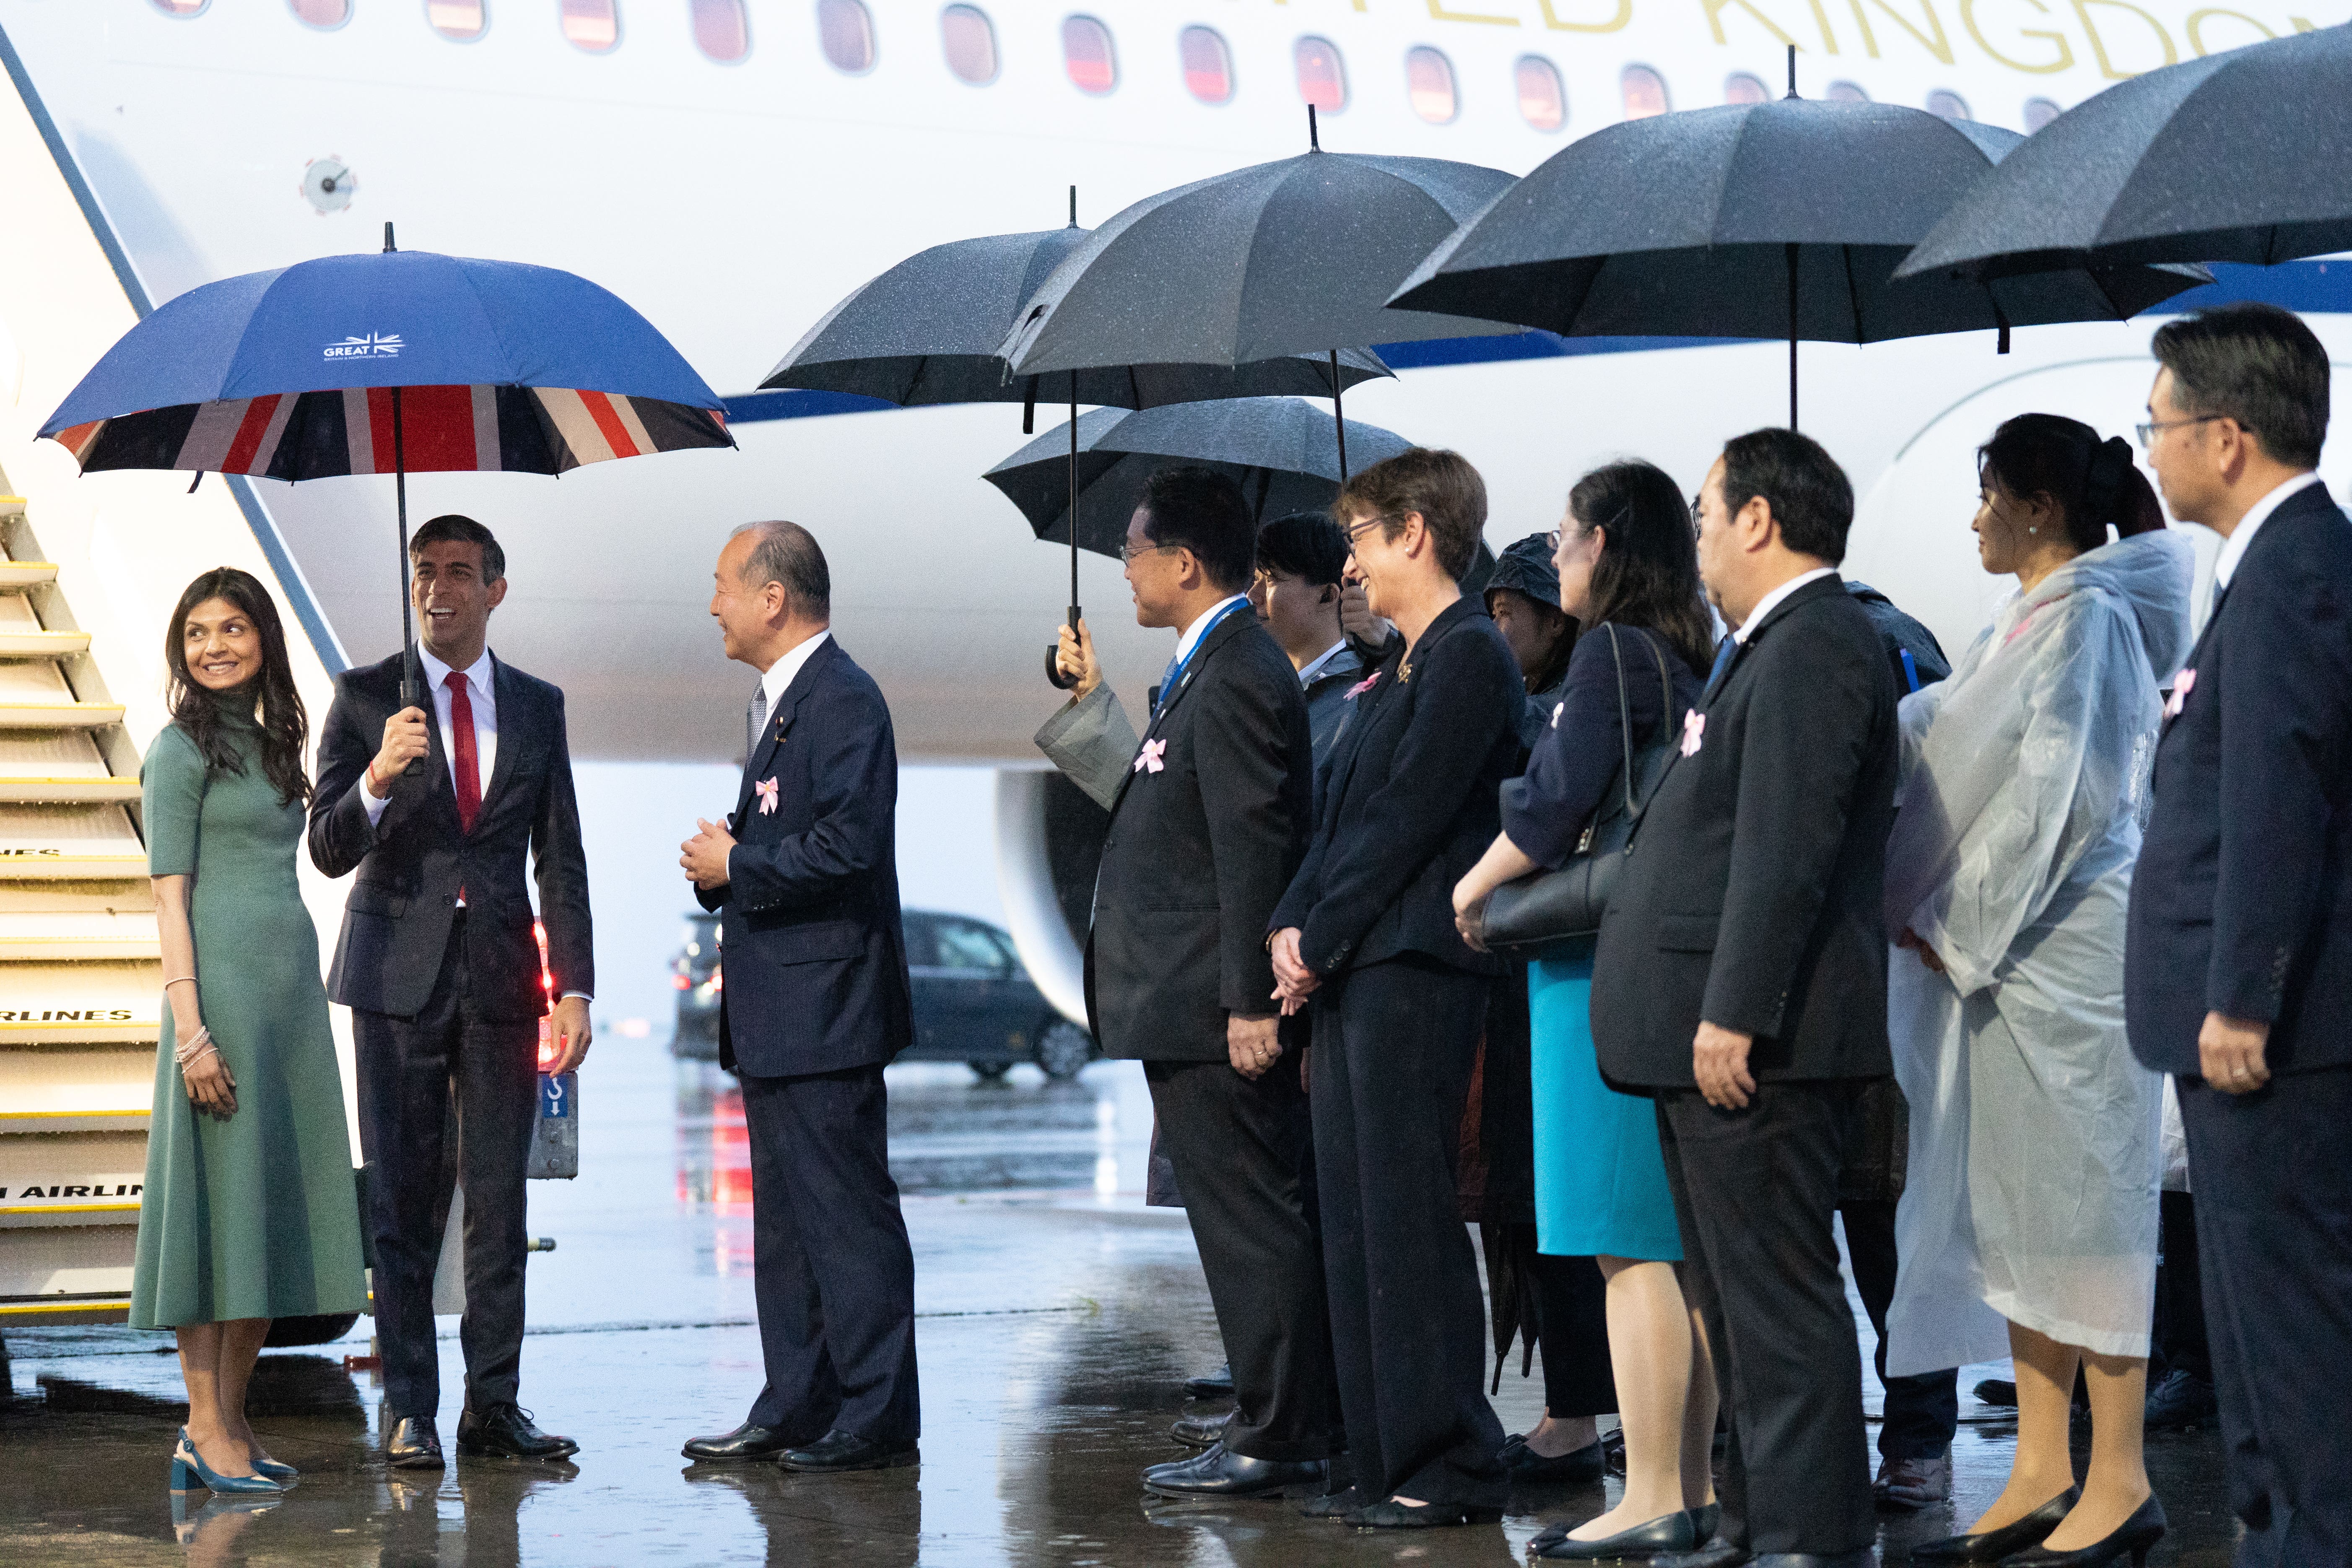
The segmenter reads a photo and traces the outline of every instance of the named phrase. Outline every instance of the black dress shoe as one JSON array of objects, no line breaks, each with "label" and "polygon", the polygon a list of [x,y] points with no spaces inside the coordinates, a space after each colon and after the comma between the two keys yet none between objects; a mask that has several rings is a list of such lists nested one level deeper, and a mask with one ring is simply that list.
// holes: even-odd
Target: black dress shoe
[{"label": "black dress shoe", "polygon": [[1327,1474],[1326,1461],[1279,1461],[1261,1459],[1234,1454],[1219,1444],[1192,1459],[1150,1468],[1143,1475],[1145,1489],[1155,1495],[1178,1499],[1259,1497],[1278,1494],[1289,1487],[1321,1486]]},{"label": "black dress shoe", "polygon": [[2016,1408],[2018,1400],[2015,1384],[2011,1380],[1986,1379],[1979,1382],[1972,1388],[1972,1395],[1982,1404],[1998,1408]]},{"label": "black dress shoe", "polygon": [[1646,1562],[1658,1556],[1693,1552],[1700,1544],[1692,1513],[1685,1510],[1665,1515],[1601,1538],[1579,1541],[1565,1531],[1535,1550],[1535,1554],[1547,1559],[1591,1562]]},{"label": "black dress shoe", "polygon": [[1230,1397],[1235,1393],[1230,1363],[1219,1367],[1214,1373],[1188,1378],[1183,1386],[1188,1396],[1201,1399]]},{"label": "black dress shoe", "polygon": [[911,1443],[893,1447],[835,1428],[814,1444],[783,1451],[780,1462],[785,1469],[803,1473],[833,1473],[910,1467],[919,1463],[919,1448]]},{"label": "black dress shoe", "polygon": [[1352,1486],[1339,1491],[1328,1493],[1316,1497],[1300,1507],[1298,1512],[1303,1516],[1315,1519],[1340,1519],[1364,1506],[1364,1500],[1360,1492]]},{"label": "black dress shoe", "polygon": [[1915,1545],[1909,1553],[1914,1560],[1969,1563],[1992,1563],[2038,1544],[2057,1528],[2079,1500],[2079,1489],[2071,1487],[2017,1521],[1990,1531],[1947,1537]]},{"label": "black dress shoe", "polygon": [[1229,1415],[1212,1417],[1183,1416],[1171,1423],[1170,1436],[1180,1443],[1196,1448],[1205,1448],[1221,1443],[1230,1419]]},{"label": "black dress shoe", "polygon": [[1543,1456],[1531,1449],[1522,1435],[1515,1435],[1507,1441],[1498,1457],[1514,1481],[1589,1482],[1602,1479],[1605,1466],[1603,1446],[1600,1441],[1559,1456]]},{"label": "black dress shoe", "polygon": [[442,1468],[445,1465],[444,1454],[433,1415],[413,1415],[397,1417],[384,1446],[385,1463],[392,1468]]},{"label": "black dress shoe", "polygon": [[544,1433],[536,1427],[529,1413],[511,1404],[496,1406],[478,1414],[468,1407],[461,1415],[457,1430],[457,1446],[460,1455],[475,1457],[501,1457],[543,1460],[565,1458],[578,1452],[578,1443],[567,1437]]},{"label": "black dress shoe", "polygon": [[2216,1393],[2209,1381],[2183,1369],[2174,1368],[2147,1395],[2145,1416],[2146,1430],[2153,1431],[2195,1429],[2218,1419]]},{"label": "black dress shoe", "polygon": [[1412,1506],[1389,1499],[1357,1510],[1342,1517],[1344,1522],[1360,1530],[1407,1530],[1446,1527],[1500,1521],[1503,1510],[1496,1508],[1475,1508],[1461,1503],[1431,1502],[1421,1506]]},{"label": "black dress shoe", "polygon": [[749,1460],[772,1458],[794,1446],[793,1440],[777,1429],[747,1423],[723,1435],[694,1437],[684,1444],[680,1452],[687,1458],[699,1461]]},{"label": "black dress shoe", "polygon": [[2142,1568],[2152,1547],[2166,1533],[2168,1522],[2160,1502],[2151,1494],[2112,1534],[2087,1547],[2056,1552],[2039,1544],[2007,1560],[2019,1568],[2098,1568],[2129,1554],[2136,1568]]}]

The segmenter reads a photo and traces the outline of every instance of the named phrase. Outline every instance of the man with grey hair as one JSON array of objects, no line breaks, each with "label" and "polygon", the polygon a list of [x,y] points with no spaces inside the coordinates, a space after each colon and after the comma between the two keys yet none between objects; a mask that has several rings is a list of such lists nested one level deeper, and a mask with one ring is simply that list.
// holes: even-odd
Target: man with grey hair
[{"label": "man with grey hair", "polygon": [[765,521],[736,530],[719,556],[711,607],[727,655],[762,672],[748,714],[747,753],[734,811],[722,825],[702,820],[679,861],[704,908],[723,914],[725,984],[720,1011],[720,1063],[740,1075],[753,1177],[755,1292],[767,1382],[744,1423],[727,1434],[688,1441],[682,1452],[698,1461],[773,1459],[803,1473],[886,1468],[916,1463],[919,1418],[909,1244],[887,1162],[884,1066],[913,1040],[912,1009],[895,864],[896,750],[891,720],[880,690],[830,635],[830,575],[818,542],[797,523]]}]

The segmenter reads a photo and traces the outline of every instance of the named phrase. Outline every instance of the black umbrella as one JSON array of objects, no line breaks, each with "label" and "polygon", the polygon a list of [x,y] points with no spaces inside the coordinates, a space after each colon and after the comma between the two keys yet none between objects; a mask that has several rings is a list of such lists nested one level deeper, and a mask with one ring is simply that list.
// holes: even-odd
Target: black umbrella
[{"label": "black umbrella", "polygon": [[1318,148],[1301,156],[1250,167],[1159,194],[1129,206],[1098,228],[1061,264],[1029,303],[1001,351],[1018,374],[1066,371],[1132,362],[1235,364],[1298,353],[1336,357],[1339,351],[1377,343],[1510,331],[1495,321],[1383,309],[1389,295],[1429,249],[1510,184],[1510,175],[1480,166],[1438,160],[1324,153]]},{"label": "black umbrella", "polygon": [[1902,278],[1958,270],[1975,276],[2000,276],[2093,263],[2232,260],[2265,265],[2352,247],[2352,30],[2334,26],[2157,69],[2109,88],[2050,123],[1953,205],[1897,271]]},{"label": "black umbrella", "polygon": [[[1023,433],[1033,431],[1037,402],[1068,404],[1073,432],[1081,403],[1130,410],[1192,401],[1289,394],[1338,396],[1345,386],[1392,374],[1375,353],[1270,356],[1247,363],[1109,362],[1075,373],[1013,374],[1001,353],[1006,332],[1044,280],[1090,237],[1076,224],[1076,187],[1071,188],[1071,224],[1063,229],[978,237],[929,247],[876,277],[835,306],[761,382],[761,387],[853,393],[906,405],[993,402],[1024,404]],[[1077,551],[1070,552],[1069,625],[1078,624]],[[1068,492],[1074,501],[1079,490],[1076,447],[1069,454]],[[1050,650],[1048,679],[1063,684]]]},{"label": "black umbrella", "polygon": [[1777,101],[1698,110],[1622,122],[1594,132],[1553,155],[1429,258],[1394,298],[1400,307],[1476,312],[1568,334],[1786,338],[1790,345],[1790,427],[1797,426],[1797,342],[1856,342],[1997,327],[2005,352],[2010,326],[2126,317],[2209,279],[2199,268],[2096,268],[1996,281],[1892,279],[1897,264],[1970,184],[2023,139],[2016,133],[1895,105],[1799,100]]},{"label": "black umbrella", "polygon": [[[1197,463],[1224,472],[1240,485],[1257,520],[1330,508],[1340,482],[1336,430],[1321,410],[1295,397],[1266,397],[1170,406],[1138,412],[1103,408],[1083,415],[1071,428],[1047,431],[983,476],[1019,507],[1038,538],[1059,542],[1070,539],[1070,494],[1061,480],[1065,441],[1076,448],[1080,524],[1076,546],[1118,558],[1129,521],[1151,473],[1172,463]],[[1411,442],[1380,426],[1350,420],[1346,437],[1359,454],[1377,462],[1409,449]]]}]

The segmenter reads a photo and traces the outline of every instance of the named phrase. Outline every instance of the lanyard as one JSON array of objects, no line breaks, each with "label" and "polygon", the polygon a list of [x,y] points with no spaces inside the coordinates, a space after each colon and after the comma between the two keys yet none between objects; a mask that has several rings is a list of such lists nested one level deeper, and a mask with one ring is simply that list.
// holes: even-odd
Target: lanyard
[{"label": "lanyard", "polygon": [[1236,612],[1250,609],[1247,597],[1239,597],[1230,601],[1205,624],[1189,651],[1172,666],[1161,687],[1159,707],[1164,709],[1181,687],[1193,659],[1198,657],[1212,633],[1225,619]]}]

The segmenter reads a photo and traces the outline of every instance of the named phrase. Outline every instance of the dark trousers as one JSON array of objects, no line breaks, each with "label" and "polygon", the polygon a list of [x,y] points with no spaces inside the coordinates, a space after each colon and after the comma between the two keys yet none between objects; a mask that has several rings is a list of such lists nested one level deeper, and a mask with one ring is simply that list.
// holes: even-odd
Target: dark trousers
[{"label": "dark trousers", "polygon": [[1554,1257],[1530,1251],[1529,1268],[1538,1316],[1538,1334],[1545,1384],[1546,1413],[1556,1420],[1614,1413],[1618,1408],[1607,1331],[1605,1281],[1595,1261],[1590,1257]]},{"label": "dark trousers", "polygon": [[468,998],[463,913],[454,922],[438,976],[423,1010],[411,1018],[352,1010],[362,1156],[371,1166],[369,1222],[375,1244],[374,1309],[389,1415],[433,1415],[440,1396],[432,1289],[455,1182],[462,1182],[465,1309],[459,1331],[467,1372],[466,1405],[478,1412],[516,1402],[525,1313],[526,1173],[536,1110],[536,1020],[482,1017]]},{"label": "dark trousers", "polygon": [[2160,1257],[2157,1274],[2149,1377],[2152,1384],[2168,1373],[2179,1370],[2209,1384],[2212,1378],[2202,1294],[2201,1274],[2197,1238],[2195,1202],[2191,1193],[2167,1190],[2160,1194]]},{"label": "dark trousers", "polygon": [[1484,1393],[1486,1321],[1475,1254],[1454,1193],[1459,1126],[1491,984],[1486,979],[1429,963],[1391,960],[1327,981],[1316,1005],[1310,1089],[1331,1328],[1344,1424],[1356,1487],[1372,1501],[1399,1494],[1427,1501],[1500,1508],[1508,1480],[1498,1458],[1503,1433]]},{"label": "dark trousers", "polygon": [[2352,1163],[2344,1148],[2345,1129],[2352,1123],[2352,1068],[2280,1076],[2256,1093],[2231,1097],[2189,1077],[2177,1080],[2195,1185],[2195,1212],[2212,1373],[2230,1475],[2231,1505],[2251,1532],[2240,1557],[2290,1566],[2352,1563],[2352,1410],[2343,1399],[2340,1371],[2352,1363]]},{"label": "dark trousers", "polygon": [[1307,1113],[1294,1057],[1286,1057],[1254,1081],[1222,1061],[1145,1062],[1164,1152],[1172,1162],[1234,1378],[1235,1408],[1223,1441],[1228,1449],[1244,1457],[1278,1461],[1319,1460],[1331,1455],[1336,1421],[1329,1333],[1321,1261],[1297,1181]]},{"label": "dark trousers", "polygon": [[1886,1374],[1887,1314],[1895,1293],[1898,1266],[1895,1226],[1896,1201],[1847,1199],[1839,1205],[1855,1283],[1875,1333],[1874,1367],[1885,1391],[1878,1449],[1883,1460],[1895,1462],[1935,1457],[1947,1451],[1958,1428],[1957,1368],[1888,1379]]},{"label": "dark trousers", "polygon": [[880,1066],[793,1077],[740,1075],[753,1179],[754,1281],[766,1382],[746,1419],[806,1444],[836,1428],[889,1447],[913,1443],[920,1432],[911,1251],[887,1158],[887,1095]]},{"label": "dark trousers", "polygon": [[1685,1256],[1685,1289],[1703,1316],[1713,1351],[1729,1437],[1722,1495],[1724,1539],[1756,1552],[1838,1553],[1868,1548],[1876,1533],[1855,1335],[1832,1230],[1838,1176],[1860,1086],[1833,1082],[1761,1082],[1744,1110],[1717,1110],[1694,1090],[1667,1090],[1657,1099],[1661,1142]]}]

